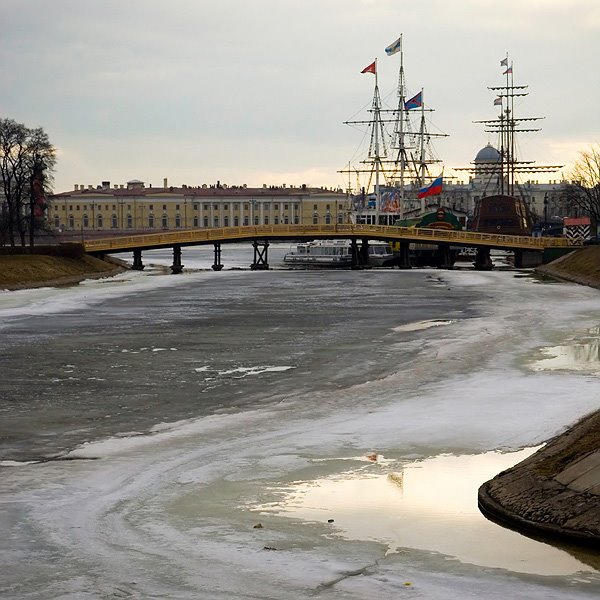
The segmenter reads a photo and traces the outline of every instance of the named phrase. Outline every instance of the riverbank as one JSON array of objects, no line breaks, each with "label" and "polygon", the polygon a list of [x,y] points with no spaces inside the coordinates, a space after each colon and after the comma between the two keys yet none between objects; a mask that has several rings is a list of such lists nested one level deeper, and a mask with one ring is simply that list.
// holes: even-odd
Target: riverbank
[{"label": "riverbank", "polygon": [[53,256],[38,254],[32,254],[4,255],[0,254],[0,290],[12,290],[74,284],[86,279],[106,277],[114,275],[124,270],[123,266],[110,261],[105,261],[89,256],[84,255],[79,257]]},{"label": "riverbank", "polygon": [[553,277],[560,280],[567,281],[600,289],[600,246],[589,246],[565,255],[550,263],[545,265],[541,265],[536,268],[536,272]]},{"label": "riverbank", "polygon": [[481,486],[478,493],[479,506],[483,513],[491,519],[528,534],[579,545],[597,547],[600,539],[600,410],[581,420],[566,431],[552,439],[540,450],[514,467],[503,472]]},{"label": "riverbank", "polygon": [[[491,519],[528,534],[578,545],[600,547],[600,410],[586,417],[571,427],[564,433],[552,439],[539,451],[514,467],[503,472],[481,486],[478,493],[479,506],[483,513]],[[600,289],[600,246],[592,246],[572,252],[546,265],[536,267],[536,272],[563,281],[567,281]]]}]

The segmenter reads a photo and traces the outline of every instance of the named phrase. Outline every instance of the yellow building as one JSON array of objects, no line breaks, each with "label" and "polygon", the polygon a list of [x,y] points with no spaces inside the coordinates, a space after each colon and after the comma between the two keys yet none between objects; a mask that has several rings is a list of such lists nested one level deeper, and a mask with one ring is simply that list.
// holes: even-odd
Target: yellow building
[{"label": "yellow building", "polygon": [[112,185],[106,181],[97,186],[75,185],[73,191],[58,193],[49,197],[48,222],[53,229],[63,231],[136,231],[253,225],[301,224],[330,224],[348,222],[350,213],[347,197],[341,190],[331,190],[320,188],[276,186],[256,188],[249,188],[245,186],[229,186],[218,183],[214,185],[168,187],[166,178],[162,187],[146,186],[143,181],[133,180],[121,185]]}]

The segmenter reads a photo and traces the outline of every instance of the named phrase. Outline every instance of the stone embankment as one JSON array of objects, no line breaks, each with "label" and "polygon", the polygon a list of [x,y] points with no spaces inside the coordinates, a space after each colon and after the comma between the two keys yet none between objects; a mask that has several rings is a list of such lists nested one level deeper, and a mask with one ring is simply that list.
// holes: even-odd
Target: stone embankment
[{"label": "stone embankment", "polygon": [[[582,546],[600,547],[600,410],[589,415],[560,435],[552,439],[540,450],[514,467],[503,472],[481,486],[478,495],[479,508],[491,519],[529,534]],[[569,281],[600,289],[600,246],[585,248],[564,256],[549,264],[538,267],[535,271],[564,281]]]}]

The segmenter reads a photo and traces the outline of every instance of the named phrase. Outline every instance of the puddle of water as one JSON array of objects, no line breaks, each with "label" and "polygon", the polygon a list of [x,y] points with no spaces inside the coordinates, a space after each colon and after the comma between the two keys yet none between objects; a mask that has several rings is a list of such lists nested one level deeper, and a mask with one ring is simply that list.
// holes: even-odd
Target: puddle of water
[{"label": "puddle of water", "polygon": [[488,521],[480,512],[477,505],[477,490],[481,484],[532,454],[537,449],[526,449],[515,453],[490,452],[482,455],[442,456],[404,465],[395,471],[390,464],[374,463],[369,476],[362,471],[344,473],[334,477],[299,483],[286,491],[282,501],[268,509],[280,515],[331,524],[339,534],[350,539],[373,540],[388,543],[390,553],[405,547],[439,552],[456,558],[463,562],[488,567],[542,575],[568,575],[583,571],[590,571],[590,567],[558,548],[536,541]]},{"label": "puddle of water", "polygon": [[600,327],[595,327],[588,332],[592,336],[596,336],[573,341],[567,344],[543,348],[539,352],[544,358],[537,360],[532,366],[533,370],[538,371],[568,370],[600,374]]}]

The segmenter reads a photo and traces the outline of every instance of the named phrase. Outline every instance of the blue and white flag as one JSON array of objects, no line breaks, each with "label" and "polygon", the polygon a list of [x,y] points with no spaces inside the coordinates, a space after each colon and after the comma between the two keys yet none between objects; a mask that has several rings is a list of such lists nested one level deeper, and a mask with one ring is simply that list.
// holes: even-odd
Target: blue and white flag
[{"label": "blue and white flag", "polygon": [[399,37],[399,38],[387,47],[385,49],[386,55],[391,56],[395,54],[401,50],[401,44],[402,36]]}]

